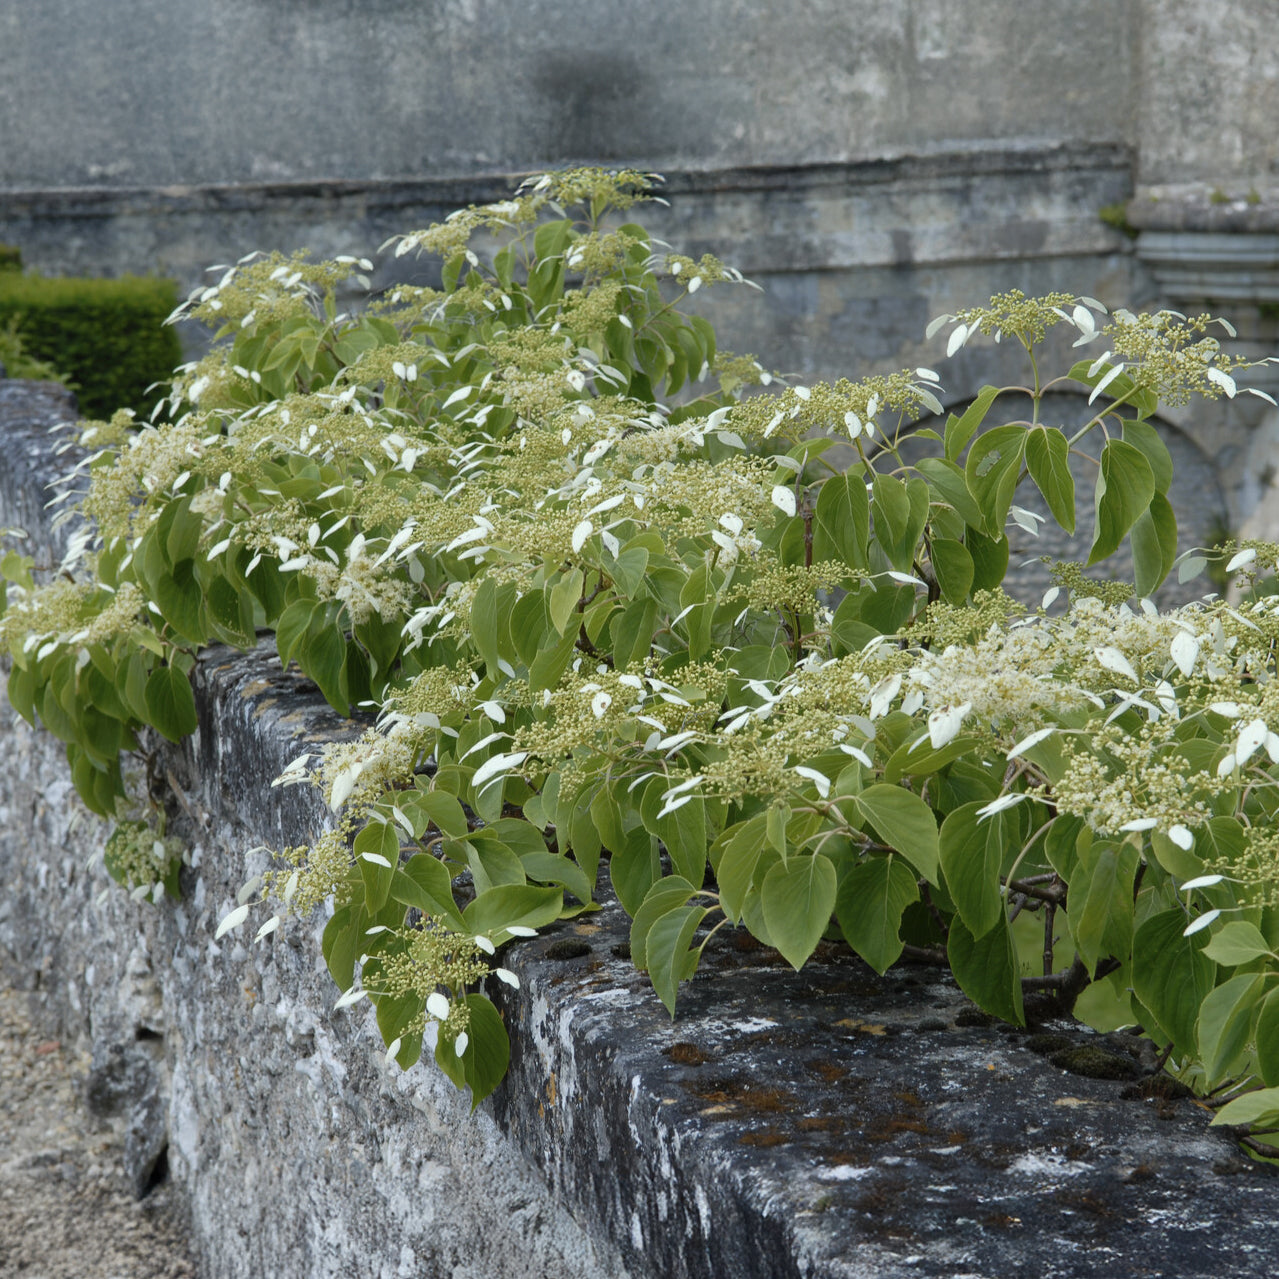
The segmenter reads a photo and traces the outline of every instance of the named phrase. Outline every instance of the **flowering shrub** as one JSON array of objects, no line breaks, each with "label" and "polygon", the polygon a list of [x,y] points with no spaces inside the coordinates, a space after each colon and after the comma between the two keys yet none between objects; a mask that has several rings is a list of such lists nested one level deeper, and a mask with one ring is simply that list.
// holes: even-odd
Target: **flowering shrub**
[{"label": "flowering shrub", "polygon": [[[370,997],[389,1053],[406,1069],[429,1043],[441,1068],[478,1101],[502,1079],[509,1051],[501,1019],[482,991],[501,947],[564,916],[592,909],[601,864],[632,922],[632,955],[668,1008],[722,927],[745,927],[799,968],[823,937],[840,937],[880,972],[904,955],[948,963],[966,994],[995,1015],[1022,1022],[1027,988],[1108,1026],[1139,1021],[1187,1078],[1233,1099],[1222,1117],[1269,1126],[1279,1117],[1278,683],[1279,602],[1215,599],[1162,613],[1148,599],[1178,561],[1169,456],[1149,420],[1160,402],[1235,394],[1240,362],[1223,353],[1204,316],[1110,314],[1091,298],[1010,294],[938,322],[950,354],[983,336],[1026,348],[1030,386],[984,389],[962,414],[943,417],[939,374],[924,368],[830,384],[795,385],[717,347],[710,323],[680,308],[700,289],[746,283],[717,259],[680,257],[620,216],[649,195],[645,175],[574,171],[529,181],[507,202],[470,209],[394,245],[442,259],[440,287],[396,287],[357,315],[338,314],[334,293],[372,263],[249,257],[180,309],[220,327],[210,355],[177,371],[163,426],[136,429],[126,416],[84,427],[77,507],[90,522],[62,575],[36,590],[22,560],[7,562],[12,703],[62,736],[85,803],[123,822],[107,867],[141,896],[176,882],[177,848],[126,813],[120,756],[195,728],[189,669],[203,643],[251,645],[262,626],[341,711],[372,702],[379,722],[358,740],[294,762],[279,782],[322,786],[336,823],[310,847],[288,848],[218,931],[243,925],[256,891],[277,904],[257,937],[332,898],[323,951],[346,1005]],[[1074,455],[1096,468],[1091,566],[1130,545],[1136,583],[1095,582],[1071,564],[1033,611],[1003,593],[1010,520],[1033,530],[1041,519],[1016,500],[1034,488],[1054,521],[1075,531]],[[1072,435],[1039,418],[1044,394],[1075,385],[1096,413]],[[1049,328],[1104,351],[1049,379],[1038,368]],[[1279,547],[1255,544],[1225,551],[1229,574],[1272,571]]]}]

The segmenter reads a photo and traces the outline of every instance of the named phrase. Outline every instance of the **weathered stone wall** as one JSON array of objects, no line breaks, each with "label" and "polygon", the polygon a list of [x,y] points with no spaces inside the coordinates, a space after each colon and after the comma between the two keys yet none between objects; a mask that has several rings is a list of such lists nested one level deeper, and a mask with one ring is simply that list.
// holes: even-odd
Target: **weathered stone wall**
[{"label": "weathered stone wall", "polygon": [[0,136],[5,138],[0,185],[11,188],[162,187],[191,184],[448,176],[540,167],[581,160],[699,169],[826,163],[952,149],[999,139],[1128,141],[1134,3],[1103,0],[1064,6],[1040,0],[776,0],[760,5],[736,0],[611,0],[265,0],[69,0],[37,6],[0,2]]}]

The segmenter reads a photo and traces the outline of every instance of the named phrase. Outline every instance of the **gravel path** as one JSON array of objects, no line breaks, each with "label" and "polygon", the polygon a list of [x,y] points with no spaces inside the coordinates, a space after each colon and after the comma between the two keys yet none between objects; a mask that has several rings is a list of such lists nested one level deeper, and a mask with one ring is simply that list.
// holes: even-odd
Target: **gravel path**
[{"label": "gravel path", "polygon": [[171,1187],[162,1184],[141,1201],[133,1199],[120,1168],[119,1144],[113,1133],[90,1118],[83,1103],[82,1085],[87,1063],[41,1031],[30,1016],[30,996],[14,988],[12,961],[0,950],[0,1275],[7,1279],[195,1279],[197,1272],[187,1250],[178,1200]]}]

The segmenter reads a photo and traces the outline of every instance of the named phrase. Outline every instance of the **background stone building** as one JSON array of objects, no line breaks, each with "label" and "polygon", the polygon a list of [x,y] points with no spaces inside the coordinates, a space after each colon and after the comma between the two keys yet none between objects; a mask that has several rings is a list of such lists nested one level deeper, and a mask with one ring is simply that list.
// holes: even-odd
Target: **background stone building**
[{"label": "background stone building", "polygon": [[[1279,349],[1279,2],[1268,0],[454,0],[0,0],[0,240],[18,243],[30,268],[53,273],[162,272],[193,288],[207,267],[255,248],[359,253],[467,202],[501,198],[516,174],[577,161],[634,165],[666,174],[671,208],[647,216],[655,231],[691,254],[713,249],[765,287],[713,304],[724,346],[759,352],[770,366],[814,378],[926,363],[940,367],[949,408],[964,403],[984,381],[1019,377],[1013,350],[973,345],[948,362],[922,334],[929,317],[1011,287],[1088,293],[1112,305],[1163,305],[1228,314],[1255,352]],[[1243,397],[1174,414],[1165,423],[1181,476],[1174,494],[1187,545],[1222,528],[1253,532],[1266,524],[1266,490],[1279,457],[1279,419],[1259,398]],[[1063,420],[1079,407],[1062,397]]]}]

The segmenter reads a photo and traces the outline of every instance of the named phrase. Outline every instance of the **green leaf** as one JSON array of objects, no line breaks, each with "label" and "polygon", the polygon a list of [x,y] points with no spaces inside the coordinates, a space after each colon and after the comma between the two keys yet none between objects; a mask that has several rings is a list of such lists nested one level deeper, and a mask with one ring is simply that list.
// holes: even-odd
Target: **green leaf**
[{"label": "green leaf", "polygon": [[1000,882],[1002,867],[1021,848],[1022,818],[1019,806],[1004,809],[983,818],[977,815],[984,805],[977,800],[954,809],[943,821],[940,834],[940,862],[947,888],[962,919],[974,937],[984,937],[1004,917],[1004,903]]},{"label": "green leaf", "polygon": [[1150,506],[1155,493],[1154,477],[1146,457],[1134,446],[1118,439],[1110,439],[1103,448],[1095,493],[1095,532],[1087,563],[1089,567],[1107,558],[1115,552],[1138,519]]},{"label": "green leaf", "polygon": [[890,854],[885,857],[871,857],[854,867],[840,883],[836,900],[836,912],[842,933],[850,946],[881,975],[900,957],[904,945],[899,935],[902,917],[907,907],[920,898],[915,873],[902,860]]},{"label": "green leaf", "polygon": [[1256,1024],[1255,1041],[1259,1073],[1267,1085],[1279,1085],[1279,986],[1271,989],[1262,1003]]},{"label": "green leaf", "polygon": [[996,589],[1003,582],[1008,567],[1010,551],[1007,536],[1002,534],[995,538],[988,537],[977,529],[970,527],[966,535],[966,545],[974,563],[974,576],[971,588],[973,592]]},{"label": "green leaf", "polygon": [[883,781],[895,785],[904,776],[926,776],[937,772],[948,764],[982,745],[984,739],[976,735],[960,735],[938,749],[933,749],[926,734],[921,738],[910,738],[895,750],[884,765]]},{"label": "green leaf", "polygon": [[645,829],[662,840],[667,849],[675,874],[700,887],[705,877],[707,850],[705,800],[699,795],[694,795],[688,802],[671,812],[658,816],[665,805],[665,795],[670,783],[664,775],[650,779],[644,790],[640,806],[640,815]]},{"label": "green leaf", "polygon": [[1139,854],[1132,844],[1126,842],[1118,846],[1094,845],[1081,861],[1089,863],[1089,869],[1077,871],[1070,883],[1070,907],[1068,913],[1072,936],[1080,956],[1091,970],[1101,957],[1112,956],[1122,960],[1131,952],[1134,912],[1133,889]]},{"label": "green leaf", "polygon": [[975,433],[980,428],[1000,389],[992,385],[985,385],[962,416],[950,415],[944,433],[944,446],[946,459],[955,463]]},{"label": "green leaf", "polygon": [[1140,450],[1150,465],[1157,493],[1166,496],[1173,477],[1173,461],[1167,448],[1155,427],[1148,422],[1128,420],[1123,423],[1122,439]]},{"label": "green leaf", "polygon": [[1275,958],[1264,936],[1255,924],[1245,921],[1235,921],[1226,924],[1212,936],[1210,941],[1203,947],[1203,953],[1215,962],[1230,967],[1238,966],[1268,955]]},{"label": "green leaf", "polygon": [[365,917],[360,903],[349,903],[336,910],[325,926],[322,937],[322,952],[331,977],[344,993],[352,986],[354,979],[354,968],[363,940],[360,926]]},{"label": "green leaf", "polygon": [[685,904],[697,891],[689,882],[676,875],[658,880],[651,888],[633,918],[630,936],[632,961],[637,969],[644,971],[647,967],[647,939],[649,931],[658,919]]},{"label": "green leaf", "polygon": [[545,688],[553,688],[559,683],[573,656],[578,635],[577,629],[570,628],[558,640],[540,650],[529,665],[529,692],[536,693]]},{"label": "green leaf", "polygon": [[812,554],[815,562],[828,561],[842,562],[850,567],[864,570],[869,568],[868,553],[870,529],[869,505],[865,484],[860,476],[845,473],[828,478],[820,489],[814,513]]},{"label": "green leaf", "polygon": [[632,599],[640,592],[648,562],[649,552],[644,546],[624,548],[615,561],[610,558],[605,558],[605,567],[621,595],[627,599]]},{"label": "green leaf", "polygon": [[532,590],[524,593],[513,606],[510,619],[511,637],[520,661],[530,668],[539,653],[548,628],[545,594],[540,590]]},{"label": "green leaf", "polygon": [[1254,1012],[1264,988],[1263,978],[1254,972],[1235,976],[1212,990],[1205,998],[1200,1009],[1197,1024],[1197,1040],[1208,1087],[1216,1084],[1227,1074],[1248,1041]]},{"label": "green leaf", "polygon": [[526,874],[521,860],[512,849],[500,840],[487,837],[487,829],[469,836],[467,861],[472,873],[477,891],[481,893],[491,888],[504,885],[522,885],[526,883]]},{"label": "green leaf", "polygon": [[1165,496],[1157,492],[1153,495],[1149,508],[1139,516],[1131,531],[1131,543],[1133,556],[1136,593],[1140,596],[1150,595],[1165,579],[1175,563],[1177,556],[1178,529],[1173,509]]},{"label": "green leaf", "polygon": [[542,883],[559,885],[571,892],[584,906],[593,900],[593,884],[580,866],[568,857],[543,850],[538,852],[522,853],[520,859],[525,875]]},{"label": "green leaf", "polygon": [[370,820],[357,835],[353,843],[353,850],[364,885],[366,905],[370,912],[378,912],[391,896],[392,883],[399,860],[399,837],[393,822]]},{"label": "green leaf", "polygon": [[829,923],[835,907],[837,891],[837,875],[833,863],[821,853],[787,858],[771,868],[762,883],[762,903],[764,920],[773,944],[796,970],[800,969],[816,947]]},{"label": "green leaf", "polygon": [[633,918],[653,885],[661,877],[661,862],[655,838],[640,826],[629,831],[621,845],[612,847],[609,866],[611,883],[624,910]]},{"label": "green leaf", "polygon": [[460,839],[468,833],[468,822],[463,807],[458,799],[446,791],[437,788],[419,792],[412,802],[440,832],[454,839]]},{"label": "green leaf", "polygon": [[203,616],[203,591],[195,577],[193,560],[188,558],[175,563],[171,572],[160,574],[155,587],[155,601],[165,619],[181,637],[198,644],[206,640],[206,629]]},{"label": "green leaf", "polygon": [[931,808],[917,795],[904,787],[882,783],[870,786],[851,798],[862,818],[872,824],[885,844],[895,849],[931,884],[938,884],[939,852],[937,823]]},{"label": "green leaf", "polygon": [[469,1011],[468,1038],[466,1049],[460,1060],[462,1069],[458,1072],[455,1042],[448,1042],[441,1036],[437,1042],[435,1056],[437,1063],[454,1082],[469,1087],[472,1094],[472,1111],[491,1094],[506,1075],[510,1058],[510,1043],[502,1017],[489,999],[481,994],[468,994],[463,1001]]},{"label": "green leaf", "polygon": [[507,884],[494,887],[478,894],[462,913],[466,927],[471,933],[484,934],[500,933],[513,925],[538,929],[560,918],[563,901],[563,889],[556,887],[540,887],[524,884]]},{"label": "green leaf", "polygon": [[295,656],[305,674],[316,683],[331,706],[344,718],[350,714],[346,676],[347,641],[336,620],[337,608],[331,604],[318,606],[312,614],[308,629]]},{"label": "green leaf", "polygon": [[947,941],[947,953],[956,981],[965,994],[984,1010],[1009,1022],[1024,1024],[1020,969],[1014,941],[1007,923],[1002,921],[979,938],[974,937],[960,917],[953,917],[950,923]]},{"label": "green leaf", "polygon": [[1204,863],[1191,851],[1182,849],[1171,840],[1166,832],[1155,829],[1150,832],[1151,848],[1155,859],[1162,868],[1175,878],[1182,881],[1198,877],[1204,873]]},{"label": "green leaf", "polygon": [[499,669],[497,595],[498,591],[496,581],[491,577],[485,577],[477,588],[472,601],[470,633],[476,648],[484,662],[490,675],[496,675]]},{"label": "green leaf", "polygon": [[1074,533],[1076,520],[1074,480],[1069,465],[1069,445],[1063,431],[1041,427],[1032,429],[1026,441],[1025,456],[1026,466],[1031,478],[1043,496],[1058,525],[1070,533]]},{"label": "green leaf", "polygon": [[902,573],[911,571],[928,515],[929,491],[926,481],[917,478],[904,482],[891,476],[877,474],[872,481],[874,526],[875,535],[893,567]]},{"label": "green leaf", "polygon": [[442,919],[457,931],[464,931],[465,925],[452,894],[452,878],[447,867],[431,854],[418,853],[397,869],[391,885],[391,898],[406,905],[415,907],[429,916]]},{"label": "green leaf", "polygon": [[237,647],[251,648],[255,641],[252,598],[246,590],[238,590],[226,577],[218,576],[209,584],[206,595],[207,611],[210,622],[220,639]]},{"label": "green leaf", "polygon": [[[564,635],[582,597],[584,574],[580,568],[574,568],[562,574],[559,580],[550,590],[547,598],[550,621],[559,635]],[[575,625],[572,629],[573,636],[577,637],[578,629]]]},{"label": "green leaf", "polygon": [[623,671],[633,663],[642,662],[650,651],[659,605],[655,599],[646,598],[634,600],[612,618],[609,626],[615,670]]},{"label": "green leaf", "polygon": [[1173,1043],[1179,1054],[1193,1053],[1197,1045],[1195,1029],[1200,1006],[1213,986],[1216,970],[1216,963],[1203,953],[1203,934],[1183,935],[1189,917],[1179,908],[1173,908],[1148,917],[1138,928],[1134,937],[1132,978],[1134,993],[1155,1019],[1160,1029]]},{"label": "green leaf", "polygon": [[930,547],[932,567],[943,596],[951,604],[960,605],[965,602],[973,585],[974,573],[974,561],[968,549],[958,540],[934,537]]},{"label": "green leaf", "polygon": [[199,724],[192,690],[188,675],[175,666],[165,665],[154,669],[146,682],[144,697],[148,722],[168,740],[176,742],[195,731]]},{"label": "green leaf", "polygon": [[917,469],[940,500],[953,508],[969,527],[980,528],[983,522],[980,510],[968,488],[963,470],[953,461],[941,458],[925,457],[917,463]]},{"label": "green leaf", "polygon": [[289,663],[297,654],[310,625],[311,617],[319,606],[311,599],[300,599],[289,605],[279,617],[276,626],[276,645],[281,665],[287,667]]},{"label": "green leaf", "polygon": [[753,886],[756,869],[765,846],[768,816],[761,814],[726,830],[710,850],[722,906],[729,921],[736,924],[741,918],[745,901]]},{"label": "green leaf", "polygon": [[1266,1128],[1279,1126],[1279,1086],[1272,1086],[1264,1089],[1254,1090],[1234,1099],[1216,1113],[1209,1126],[1258,1124]]},{"label": "green leaf", "polygon": [[678,985],[696,970],[701,948],[691,950],[691,943],[698,927],[707,914],[706,908],[685,903],[657,917],[647,932],[646,945],[646,965],[654,988],[673,1018],[675,1012]]},{"label": "green leaf", "polygon": [[989,537],[998,538],[1003,534],[1022,465],[1028,432],[1026,427],[1009,425],[994,428],[980,436],[971,447],[965,466],[966,482],[982,513],[984,528]]}]

